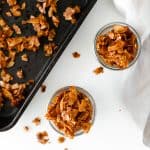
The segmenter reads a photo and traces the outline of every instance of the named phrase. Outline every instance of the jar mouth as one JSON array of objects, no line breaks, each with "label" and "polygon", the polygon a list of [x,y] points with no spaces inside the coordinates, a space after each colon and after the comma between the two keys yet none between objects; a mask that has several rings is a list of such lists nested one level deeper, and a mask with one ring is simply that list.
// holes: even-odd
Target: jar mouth
[{"label": "jar mouth", "polygon": [[[96,107],[95,102],[92,96],[84,89],[80,87],[76,86],[74,86],[78,91],[82,93],[88,98],[91,103],[93,110],[92,114],[92,118],[90,122],[92,126],[94,124],[96,111]],[[54,93],[48,105],[48,107],[51,103],[51,102],[53,99],[55,97],[64,91],[68,90],[71,86],[68,86],[61,88]],[[63,136],[65,136],[64,132],[58,129],[58,127],[52,122],[54,121],[49,120],[49,123],[51,126],[55,131]],[[78,136],[83,134],[84,132],[80,130],[81,131],[76,132],[74,136]]]},{"label": "jar mouth", "polygon": [[[139,35],[135,29],[130,25],[122,22],[111,22],[113,23],[109,23],[105,25],[101,28],[100,29],[97,33],[95,37],[94,44],[95,53],[99,62],[100,62],[103,67],[113,70],[124,70],[130,68],[134,63],[135,65],[135,63],[139,57],[141,52],[141,40]],[[136,55],[132,61],[130,62],[126,68],[121,68],[113,66],[110,65],[105,63],[101,57],[100,57],[96,47],[97,39],[97,38],[99,35],[103,35],[104,33],[108,33],[106,32],[111,30],[113,26],[115,26],[116,25],[127,26],[132,32],[136,37],[138,47]]]}]

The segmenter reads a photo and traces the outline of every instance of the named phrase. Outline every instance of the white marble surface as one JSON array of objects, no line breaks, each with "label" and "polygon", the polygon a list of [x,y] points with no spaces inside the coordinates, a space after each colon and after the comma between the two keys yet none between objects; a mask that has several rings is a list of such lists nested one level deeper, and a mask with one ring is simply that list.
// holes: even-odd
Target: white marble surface
[{"label": "white marble surface", "polygon": [[[99,64],[95,56],[93,43],[95,35],[99,28],[105,24],[114,21],[123,21],[123,19],[118,13],[115,9],[113,5],[112,0],[99,0],[82,25],[73,39],[70,43],[54,68],[44,83],[47,85],[47,91],[44,93],[38,92],[15,127],[8,131],[0,133],[0,149],[9,150],[11,149],[16,150],[26,150],[30,149],[43,150],[48,150],[53,149],[58,150],[62,150],[67,147],[70,150],[80,150],[84,149],[89,150],[93,149],[94,150],[98,149],[107,150],[147,150],[148,148],[143,145],[142,140],[142,131],[135,123],[120,97],[116,93],[116,85],[119,84],[114,82],[119,77],[119,73],[105,69],[105,73],[96,77],[92,72]],[[59,135],[49,126],[48,122],[44,119],[44,115],[46,111],[46,108],[52,94],[58,89],[68,85],[77,85],[82,87],[89,91],[95,100],[97,108],[96,120],[89,134],[80,136],[72,140],[67,139],[65,143],[61,144],[58,144],[57,139]],[[46,145],[42,145],[38,143],[35,135],[37,131],[42,131],[47,130],[50,136],[51,143]],[[35,127],[32,123],[33,118],[37,116],[42,117],[42,123],[39,127]],[[77,59],[72,58],[72,51],[78,51],[81,53],[81,57]],[[29,125],[31,129],[30,132],[27,133],[23,131],[23,126]]]}]

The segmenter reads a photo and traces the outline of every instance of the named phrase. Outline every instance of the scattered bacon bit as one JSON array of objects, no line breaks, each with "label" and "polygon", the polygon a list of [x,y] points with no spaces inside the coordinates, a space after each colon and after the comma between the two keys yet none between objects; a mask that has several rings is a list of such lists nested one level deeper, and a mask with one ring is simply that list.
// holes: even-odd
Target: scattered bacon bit
[{"label": "scattered bacon bit", "polygon": [[38,117],[37,117],[31,122],[33,123],[37,126],[40,125],[41,121],[42,120]]},{"label": "scattered bacon bit", "polygon": [[77,19],[76,21],[75,14],[81,13],[80,12],[80,7],[78,6],[74,6],[76,7],[67,7],[63,14],[63,15],[65,19],[65,20],[70,21],[71,21],[72,24],[76,23]]},{"label": "scattered bacon bit", "polygon": [[58,138],[58,142],[60,143],[64,143],[65,142],[65,138],[61,136],[61,137]]},{"label": "scattered bacon bit", "polygon": [[133,32],[130,30],[128,26],[118,25],[116,25],[112,27],[112,29],[103,35],[99,35],[96,40],[96,48],[99,55],[99,58],[107,65],[111,67],[113,67],[121,69],[127,68],[132,61],[133,61],[137,54],[138,46],[137,39]]},{"label": "scattered bacon bit", "polygon": [[103,67],[99,67],[97,68],[93,71],[96,75],[103,73],[104,71]]},{"label": "scattered bacon bit", "polygon": [[74,58],[79,58],[80,56],[81,55],[77,52],[73,52],[72,55]]},{"label": "scattered bacon bit", "polygon": [[12,26],[14,30],[16,33],[17,34],[21,34],[21,30],[18,25],[14,24],[12,25],[14,26]]},{"label": "scattered bacon bit", "polygon": [[23,54],[21,57],[21,59],[22,61],[27,62],[28,61],[28,57],[27,54]]},{"label": "scattered bacon bit", "polygon": [[7,15],[5,16],[11,17],[12,16],[11,12],[7,11],[5,14]]},{"label": "scattered bacon bit", "polygon": [[41,88],[41,92],[45,92],[46,90],[46,85],[42,85]]},{"label": "scattered bacon bit", "polygon": [[74,137],[76,132],[81,131],[82,131],[87,134],[91,127],[91,121],[93,112],[93,108],[91,103],[88,97],[76,89],[76,87],[70,87],[70,88],[61,92],[52,99],[51,103],[50,103],[46,114],[46,118],[54,123],[55,126],[68,137],[72,138]]},{"label": "scattered bacon bit", "polygon": [[38,142],[42,144],[47,144],[49,140],[48,133],[45,131],[41,132],[38,132],[36,136],[37,136]]},{"label": "scattered bacon bit", "polygon": [[16,74],[19,79],[22,79],[24,77],[23,70],[21,69],[19,69]]},{"label": "scattered bacon bit", "polygon": [[29,127],[27,126],[25,126],[23,127],[24,131],[28,132],[29,131]]}]

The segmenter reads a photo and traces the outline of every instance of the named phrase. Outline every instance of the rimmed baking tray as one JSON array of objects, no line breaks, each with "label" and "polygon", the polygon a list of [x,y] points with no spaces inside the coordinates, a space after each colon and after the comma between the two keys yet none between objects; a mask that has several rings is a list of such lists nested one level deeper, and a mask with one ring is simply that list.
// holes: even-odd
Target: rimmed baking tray
[{"label": "rimmed baking tray", "polygon": [[[58,47],[54,54],[50,57],[45,57],[43,52],[44,51],[40,50],[36,53],[26,51],[22,53],[28,53],[29,55],[29,59],[30,61],[26,63],[21,61],[20,57],[21,53],[17,58],[16,63],[14,67],[8,70],[12,75],[16,73],[16,72],[20,67],[24,69],[25,78],[21,80],[16,79],[15,77],[13,82],[25,82],[33,78],[35,82],[32,86],[28,87],[25,93],[26,98],[24,102],[17,107],[11,107],[8,101],[4,102],[4,106],[0,111],[0,131],[5,131],[13,127],[16,123],[28,105],[29,104],[44,80],[52,69],[59,58],[70,41],[81,24],[92,8],[96,2],[98,0],[61,0],[59,1],[58,2],[58,15],[60,19],[60,25],[58,29],[57,30],[57,35],[55,39],[55,43],[56,43]],[[8,6],[3,4],[0,2],[0,15],[6,20],[7,24],[11,25],[15,23],[19,24],[23,18],[24,20],[31,15],[31,14],[36,16],[37,12],[37,10],[35,7],[35,0],[21,0],[18,2],[22,3],[20,2],[26,1],[27,5],[26,11],[24,12],[20,20],[20,17],[16,18],[14,17],[8,18],[5,14],[8,8]],[[81,12],[77,17],[77,23],[73,25],[69,22],[65,21],[62,15],[67,6],[73,6],[78,4],[81,8]],[[24,28],[21,28],[23,32],[23,35],[28,36],[34,34],[34,32],[30,25],[29,25]],[[43,39],[43,43],[44,41],[46,39]]]}]

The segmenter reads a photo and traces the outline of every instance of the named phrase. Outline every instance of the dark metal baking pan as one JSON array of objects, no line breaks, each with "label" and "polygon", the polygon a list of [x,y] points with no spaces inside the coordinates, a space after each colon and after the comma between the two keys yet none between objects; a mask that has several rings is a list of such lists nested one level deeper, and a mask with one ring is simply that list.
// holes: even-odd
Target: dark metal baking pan
[{"label": "dark metal baking pan", "polygon": [[[0,131],[5,131],[13,127],[16,123],[26,108],[28,104],[29,104],[39,88],[51,70],[68,44],[79,27],[96,2],[98,0],[62,0],[58,1],[58,15],[60,18],[61,22],[59,27],[57,30],[57,35],[55,39],[55,43],[57,44],[58,48],[52,56],[53,57],[45,57],[43,53],[40,49],[37,53],[29,52],[26,51],[25,53],[29,54],[29,59],[30,61],[26,63],[21,61],[20,58],[20,54],[17,58],[16,63],[14,67],[8,70],[13,76],[19,68],[23,68],[25,74],[25,78],[21,80],[14,78],[14,82],[25,82],[31,79],[34,79],[35,83],[31,86],[27,88],[25,96],[26,96],[26,98],[24,102],[17,107],[12,107],[8,101],[5,102],[4,105],[0,111]],[[81,8],[81,12],[77,17],[77,23],[73,25],[69,22],[65,21],[62,15],[67,6],[73,6],[78,4]],[[21,2],[26,1],[28,7],[26,8],[26,12],[22,15],[22,19],[24,19],[24,20],[32,14],[32,15],[36,15],[37,14],[37,10],[35,7],[35,0],[21,0],[17,2]],[[5,11],[6,12],[8,8],[7,4],[6,6],[0,2],[0,7],[2,8],[0,13],[1,17],[3,17],[10,26],[14,23],[20,24],[19,23],[21,22],[20,17],[18,18],[13,17],[10,19],[5,15]],[[23,34],[27,36],[31,35],[34,32],[30,25],[25,28],[22,28]]]}]

